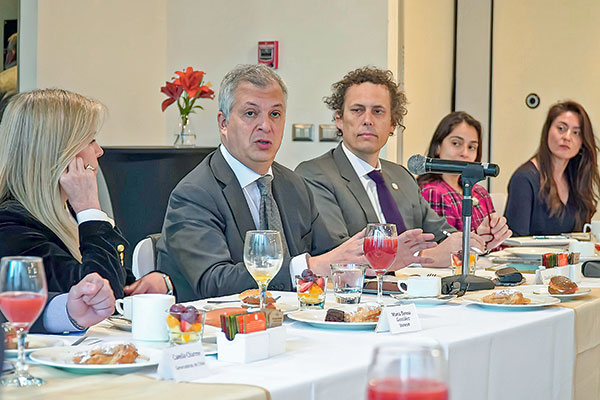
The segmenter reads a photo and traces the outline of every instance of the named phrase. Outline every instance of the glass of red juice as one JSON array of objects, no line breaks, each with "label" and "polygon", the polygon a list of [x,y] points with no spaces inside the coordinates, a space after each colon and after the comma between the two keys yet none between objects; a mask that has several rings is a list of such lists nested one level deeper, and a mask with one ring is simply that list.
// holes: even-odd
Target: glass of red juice
[{"label": "glass of red juice", "polygon": [[3,386],[39,386],[45,383],[44,379],[34,377],[29,374],[25,360],[25,346],[27,333],[31,325],[37,320],[45,306],[47,297],[47,287],[43,263],[41,257],[3,257],[0,261],[0,310],[15,330],[17,334],[17,342],[18,356],[14,374],[3,377],[0,381]]},{"label": "glass of red juice", "polygon": [[397,253],[398,241],[396,228],[396,224],[368,224],[366,228],[365,236],[363,244],[364,253],[369,262],[370,266],[374,269],[377,275],[378,286],[377,303],[383,304],[382,294],[383,282],[383,276],[387,270],[395,260]]},{"label": "glass of red juice", "polygon": [[447,362],[440,345],[434,344],[389,343],[376,346],[368,372],[367,400],[448,400],[449,394],[447,379]]}]

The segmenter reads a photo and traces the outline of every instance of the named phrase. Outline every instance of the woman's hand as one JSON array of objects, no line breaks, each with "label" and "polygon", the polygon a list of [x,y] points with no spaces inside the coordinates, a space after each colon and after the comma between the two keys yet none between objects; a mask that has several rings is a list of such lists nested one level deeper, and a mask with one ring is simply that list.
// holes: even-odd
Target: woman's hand
[{"label": "woman's hand", "polygon": [[87,209],[100,209],[98,194],[98,190],[95,171],[85,168],[83,159],[79,157],[75,157],[70,163],[59,179],[59,183],[71,206],[76,213],[80,212]]},{"label": "woman's hand", "polygon": [[488,217],[485,218],[476,231],[478,235],[482,237],[485,241],[487,250],[491,250],[497,247],[512,235],[512,231],[508,227],[506,218],[495,213],[491,213]]}]

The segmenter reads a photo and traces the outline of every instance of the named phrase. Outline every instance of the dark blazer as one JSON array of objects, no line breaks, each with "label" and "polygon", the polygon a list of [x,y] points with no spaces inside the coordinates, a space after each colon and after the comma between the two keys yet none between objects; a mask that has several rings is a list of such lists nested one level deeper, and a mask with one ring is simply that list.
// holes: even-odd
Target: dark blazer
[{"label": "dark blazer", "polygon": [[112,227],[110,223],[102,221],[89,221],[79,225],[79,232],[80,248],[82,255],[82,264],[73,258],[64,243],[49,229],[37,220],[18,202],[14,200],[8,200],[0,204],[0,257],[9,256],[38,256],[43,258],[49,292],[67,292],[87,274],[95,272],[109,281],[116,298],[124,297],[123,286],[134,280],[132,273],[122,267],[117,246],[123,244],[127,250],[128,245],[117,229]]},{"label": "dark blazer", "polygon": [[[175,287],[179,302],[238,293],[250,288],[256,288],[257,284],[245,268],[243,261],[243,248],[246,231],[256,229],[241,187],[235,175],[223,157],[221,151],[217,149],[207,157],[176,186],[170,197],[160,240],[157,245],[158,251],[158,269],[170,275]],[[279,209],[289,250],[292,257],[306,252],[316,255],[325,252],[340,244],[329,237],[315,206],[310,190],[302,178],[275,162],[272,166],[273,176],[272,190]],[[289,258],[285,258],[281,269],[268,286],[274,290],[292,290],[292,285],[289,270]]]},{"label": "dark blazer", "polygon": [[[341,144],[319,157],[303,162],[294,171],[305,178],[313,192],[318,209],[331,235],[339,240],[345,239],[364,229],[367,223],[379,223],[377,215],[359,178],[343,150]],[[384,178],[402,216],[407,229],[422,228],[424,232],[433,233],[436,241],[441,241],[446,237],[441,231],[453,232],[457,230],[452,227],[432,209],[422,196],[419,188],[412,175],[401,165],[380,159],[381,167]]]}]

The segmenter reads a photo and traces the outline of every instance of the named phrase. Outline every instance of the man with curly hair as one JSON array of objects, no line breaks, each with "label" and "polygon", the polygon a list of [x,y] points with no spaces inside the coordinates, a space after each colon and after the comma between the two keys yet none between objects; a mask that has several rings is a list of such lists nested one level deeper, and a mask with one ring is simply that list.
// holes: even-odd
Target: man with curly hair
[{"label": "man with curly hair", "polygon": [[[431,208],[421,195],[420,190],[413,177],[403,166],[379,158],[380,150],[401,123],[406,112],[406,97],[395,82],[391,72],[372,67],[363,67],[350,72],[341,80],[332,85],[332,95],[323,99],[334,114],[334,120],[343,141],[334,149],[317,158],[301,163],[295,170],[307,180],[313,192],[318,209],[333,237],[345,239],[364,229],[367,223],[395,223],[398,229],[399,239],[398,255],[392,269],[401,268],[411,263],[420,263],[427,266],[448,267],[450,263],[449,252],[461,249],[461,235]],[[481,237],[473,234],[471,243],[482,250],[486,244]],[[441,243],[436,246],[432,239]]]}]

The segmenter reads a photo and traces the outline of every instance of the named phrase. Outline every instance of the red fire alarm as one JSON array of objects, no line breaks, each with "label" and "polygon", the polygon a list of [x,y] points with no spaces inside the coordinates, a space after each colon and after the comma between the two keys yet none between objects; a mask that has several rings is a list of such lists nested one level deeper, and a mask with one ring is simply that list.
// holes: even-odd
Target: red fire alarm
[{"label": "red fire alarm", "polygon": [[278,67],[278,41],[258,41],[258,63],[266,65],[275,69],[279,68]]}]

